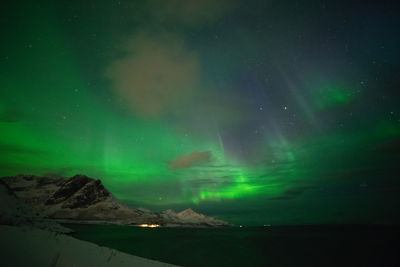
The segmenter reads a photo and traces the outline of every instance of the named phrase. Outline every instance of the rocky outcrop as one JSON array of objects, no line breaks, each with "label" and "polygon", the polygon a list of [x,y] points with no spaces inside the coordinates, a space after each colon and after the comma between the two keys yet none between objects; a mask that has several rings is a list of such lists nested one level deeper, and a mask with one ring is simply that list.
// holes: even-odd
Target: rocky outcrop
[{"label": "rocky outcrop", "polygon": [[64,222],[103,223],[128,224],[157,224],[161,226],[180,227],[206,227],[225,226],[229,224],[226,222],[194,212],[191,208],[178,213],[171,210],[159,213],[141,209],[136,209],[128,206],[116,199],[103,185],[100,180],[93,179],[84,175],[76,175],[70,178],[62,178],[42,177],[30,175],[19,175],[17,176],[5,177],[0,180],[8,186],[9,190],[14,193],[17,197],[27,205],[31,206],[37,211],[52,219]]},{"label": "rocky outcrop", "polygon": [[51,205],[58,204],[63,202],[62,208],[85,208],[102,201],[106,200],[110,196],[110,192],[104,188],[100,180],[94,180],[90,178],[83,175],[77,175],[67,180],[59,186],[61,187],[45,202],[45,205]]}]

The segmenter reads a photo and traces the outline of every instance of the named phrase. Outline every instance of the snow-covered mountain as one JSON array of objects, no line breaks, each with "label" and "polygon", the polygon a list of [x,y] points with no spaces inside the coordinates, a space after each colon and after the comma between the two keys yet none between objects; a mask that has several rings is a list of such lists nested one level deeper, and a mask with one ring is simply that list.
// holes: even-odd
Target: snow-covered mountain
[{"label": "snow-covered mountain", "polygon": [[[46,182],[30,176],[25,177],[21,176],[13,179],[0,179],[0,253],[2,262],[1,266],[175,266],[170,264],[147,259],[124,253],[116,250],[93,244],[62,234],[74,232],[67,228],[48,218],[36,209],[20,200],[15,193],[23,197],[29,203],[34,203],[38,207],[48,194],[54,191],[51,180],[47,180],[47,185],[39,184]],[[5,181],[12,185],[11,189]],[[43,191],[43,186],[49,191]]]},{"label": "snow-covered mountain", "polygon": [[33,210],[30,206],[23,203],[19,200],[6,184],[5,184],[0,180],[0,225],[20,226],[24,226],[33,227],[60,233],[69,233],[73,231],[51,220],[47,219],[44,215],[37,211]]},{"label": "snow-covered mountain", "polygon": [[31,175],[20,175],[1,178],[1,181],[24,203],[31,206],[37,211],[52,219],[69,222],[102,223],[131,224],[157,224],[161,226],[205,227],[228,226],[226,222],[194,212],[191,208],[178,213],[171,210],[159,213],[130,207],[126,205],[114,197],[102,184],[100,180],[96,180],[83,175],[76,175],[70,178],[62,178],[42,177]]},{"label": "snow-covered mountain", "polygon": [[226,222],[215,218],[206,216],[202,214],[196,212],[189,208],[185,210],[178,213],[172,210],[167,210],[161,213],[161,216],[166,219],[165,220],[170,222],[171,224],[176,223],[176,224],[183,223],[188,224],[186,225],[201,226],[205,226],[203,227],[212,226],[224,226],[228,225]]}]

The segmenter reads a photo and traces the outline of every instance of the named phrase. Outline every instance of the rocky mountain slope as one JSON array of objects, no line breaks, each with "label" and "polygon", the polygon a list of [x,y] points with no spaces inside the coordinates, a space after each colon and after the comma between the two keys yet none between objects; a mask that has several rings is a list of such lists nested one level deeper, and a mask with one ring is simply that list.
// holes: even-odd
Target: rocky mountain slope
[{"label": "rocky mountain slope", "polygon": [[62,226],[54,221],[47,219],[44,215],[39,212],[34,210],[29,206],[21,202],[10,189],[9,187],[0,180],[0,224],[4,225],[17,226],[25,226],[37,228],[60,233],[68,233],[72,232],[72,230]]},{"label": "rocky mountain slope", "polygon": [[31,206],[37,211],[52,219],[69,222],[102,223],[133,224],[133,225],[146,224],[157,224],[161,226],[167,226],[206,227],[225,226],[229,223],[197,213],[190,209],[177,213],[171,210],[159,213],[129,207],[114,197],[102,184],[100,180],[96,180],[83,175],[76,175],[70,178],[62,178],[42,177],[31,175],[19,175],[1,178],[1,181],[7,185],[9,191],[15,194],[24,203]]},{"label": "rocky mountain slope", "polygon": [[[12,179],[5,179],[14,186],[12,190],[4,180],[0,179],[0,250],[1,262],[0,266],[122,266],[173,266],[173,265],[143,258],[123,253],[113,249],[103,247],[73,238],[62,234],[74,232],[73,231],[59,224],[54,220],[48,218],[36,209],[20,200],[15,193],[23,196],[27,203],[35,203],[35,206],[40,206],[41,201],[43,201],[50,192],[51,185],[47,182],[47,188],[48,192],[42,192],[41,187],[46,180],[39,180],[32,182],[37,178],[23,177]],[[83,199],[89,199],[94,200],[90,194]],[[39,187],[37,189],[31,188],[32,184]]]}]

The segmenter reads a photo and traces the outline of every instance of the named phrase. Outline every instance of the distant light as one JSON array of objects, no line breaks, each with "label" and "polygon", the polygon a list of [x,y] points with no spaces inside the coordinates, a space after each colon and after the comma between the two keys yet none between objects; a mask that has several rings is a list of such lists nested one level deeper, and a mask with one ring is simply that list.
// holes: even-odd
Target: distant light
[{"label": "distant light", "polygon": [[239,225],[239,227],[244,227],[241,225]]},{"label": "distant light", "polygon": [[269,224],[264,224],[264,227],[268,227],[272,225]]},{"label": "distant light", "polygon": [[141,224],[137,226],[142,227],[153,228],[158,227],[161,225],[157,224]]}]

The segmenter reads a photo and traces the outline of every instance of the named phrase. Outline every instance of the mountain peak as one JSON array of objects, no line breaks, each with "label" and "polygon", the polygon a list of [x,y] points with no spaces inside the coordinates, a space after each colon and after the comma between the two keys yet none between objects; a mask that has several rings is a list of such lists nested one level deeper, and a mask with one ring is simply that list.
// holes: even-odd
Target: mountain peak
[{"label": "mountain peak", "polygon": [[197,213],[193,210],[194,209],[188,208],[180,212],[178,213],[180,214],[199,214]]},{"label": "mountain peak", "polygon": [[187,209],[182,211],[177,214],[178,217],[182,219],[195,219],[204,218],[205,216],[196,212],[190,208]]},{"label": "mountain peak", "polygon": [[94,179],[92,178],[91,178],[83,174],[77,174],[72,177],[69,179]]},{"label": "mountain peak", "polygon": [[104,200],[111,195],[109,191],[105,189],[100,180],[96,180],[85,175],[77,174],[69,179],[63,180],[65,181],[60,187],[45,203],[45,205],[52,205],[56,204],[63,203],[62,208],[77,208],[86,207]]}]

